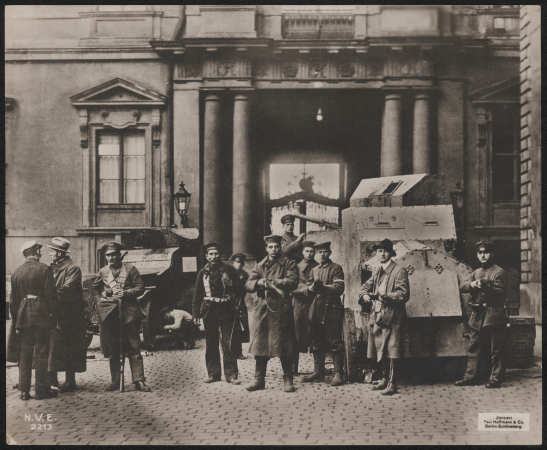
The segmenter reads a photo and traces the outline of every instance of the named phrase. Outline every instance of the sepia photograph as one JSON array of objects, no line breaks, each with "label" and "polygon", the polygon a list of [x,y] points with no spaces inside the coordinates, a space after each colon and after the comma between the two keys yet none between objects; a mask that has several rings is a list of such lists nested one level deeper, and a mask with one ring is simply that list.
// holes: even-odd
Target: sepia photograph
[{"label": "sepia photograph", "polygon": [[542,445],[541,5],[11,5],[5,6],[5,91],[6,445]]}]

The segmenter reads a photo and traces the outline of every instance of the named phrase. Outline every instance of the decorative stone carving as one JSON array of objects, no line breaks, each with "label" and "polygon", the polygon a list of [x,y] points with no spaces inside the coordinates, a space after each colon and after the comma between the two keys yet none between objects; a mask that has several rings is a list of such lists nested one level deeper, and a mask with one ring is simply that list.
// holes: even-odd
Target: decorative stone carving
[{"label": "decorative stone carving", "polygon": [[161,141],[160,134],[161,126],[160,128],[161,122],[161,118],[160,109],[156,108],[152,110],[151,118],[152,136],[153,146],[159,146]]},{"label": "decorative stone carving", "polygon": [[218,63],[217,70],[217,74],[220,76],[227,76],[231,74],[231,75],[235,76],[234,67],[235,62],[231,60],[224,60],[226,61],[221,61]]},{"label": "decorative stone carving", "polygon": [[196,78],[200,77],[202,68],[201,67],[201,61],[193,59],[191,60],[186,60],[183,62],[179,63],[178,70],[178,78]]},{"label": "decorative stone carving", "polygon": [[326,62],[318,61],[311,61],[309,67],[309,75],[310,77],[315,78],[321,77],[322,78],[326,78],[326,76],[323,72],[327,64]]},{"label": "decorative stone carving", "polygon": [[483,108],[478,108],[476,112],[477,118],[477,122],[478,140],[477,144],[480,148],[486,144],[487,134],[487,128],[489,120],[488,116],[486,112]]},{"label": "decorative stone carving", "polygon": [[78,114],[79,112],[79,119],[80,137],[81,147],[85,149],[88,147],[88,113],[87,109],[79,109]]},{"label": "decorative stone carving", "polygon": [[285,77],[290,78],[295,78],[298,72],[298,66],[296,63],[292,62],[284,62],[282,66],[282,72]]},{"label": "decorative stone carving", "polygon": [[[117,112],[111,115],[108,111],[104,110],[101,111],[101,116],[103,117],[105,126],[109,126],[117,129],[121,129],[126,128],[132,126],[136,126],[138,121],[140,118],[141,112],[137,109],[124,112]],[[108,116],[112,118],[110,120],[106,120]]]},{"label": "decorative stone carving", "polygon": [[259,77],[264,77],[268,75],[269,71],[269,67],[267,61],[263,60],[259,60],[255,65],[254,72],[254,76]]},{"label": "decorative stone carving", "polygon": [[353,76],[355,72],[355,68],[353,64],[349,62],[345,62],[341,64],[340,69],[340,73],[341,77],[348,78],[354,77]]}]

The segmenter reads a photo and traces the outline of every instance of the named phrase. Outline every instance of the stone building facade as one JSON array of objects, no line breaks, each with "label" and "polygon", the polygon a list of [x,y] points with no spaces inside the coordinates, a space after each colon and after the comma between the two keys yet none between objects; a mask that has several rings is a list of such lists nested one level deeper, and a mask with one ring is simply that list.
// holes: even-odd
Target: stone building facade
[{"label": "stone building facade", "polygon": [[[192,194],[187,225],[199,230],[202,241],[216,240],[225,247],[225,256],[237,251],[259,258],[263,253],[261,237],[269,230],[267,178],[269,164],[325,162],[341,164],[346,175],[339,203],[344,207],[362,178],[430,172],[442,177],[446,204],[460,186],[465,200],[460,216],[461,255],[474,264],[474,243],[483,237],[499,242],[501,264],[520,270],[521,230],[521,167],[519,65],[519,8],[515,5],[390,6],[368,5],[179,5],[73,5],[69,6],[9,6],[6,10],[6,243],[8,276],[20,263],[19,246],[28,239],[44,241],[57,234],[68,238],[86,277],[96,272],[100,263],[99,247],[109,239],[135,246],[136,235],[150,229],[168,228],[179,221],[172,199],[181,181]],[[320,107],[325,120],[315,120]]]}]

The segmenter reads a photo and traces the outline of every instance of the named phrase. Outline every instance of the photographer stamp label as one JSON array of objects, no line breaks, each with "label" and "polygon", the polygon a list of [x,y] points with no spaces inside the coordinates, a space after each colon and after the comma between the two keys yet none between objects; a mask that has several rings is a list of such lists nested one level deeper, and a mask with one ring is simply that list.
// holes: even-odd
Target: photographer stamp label
[{"label": "photographer stamp label", "polygon": [[530,415],[527,413],[478,413],[478,431],[530,431]]},{"label": "photographer stamp label", "polygon": [[52,422],[54,422],[51,414],[24,414],[24,422],[34,422],[30,424],[30,429],[33,430],[43,431],[48,430],[52,430],[53,428]]}]

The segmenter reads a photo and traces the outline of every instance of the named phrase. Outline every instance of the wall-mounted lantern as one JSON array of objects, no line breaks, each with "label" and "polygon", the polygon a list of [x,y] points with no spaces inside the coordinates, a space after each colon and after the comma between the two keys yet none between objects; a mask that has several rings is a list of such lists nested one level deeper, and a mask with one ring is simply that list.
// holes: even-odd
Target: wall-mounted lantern
[{"label": "wall-mounted lantern", "polygon": [[179,189],[174,195],[175,206],[178,213],[181,218],[181,224],[183,228],[187,226],[188,219],[187,214],[189,207],[191,196],[192,194],[187,191],[184,186],[185,186],[182,181],[179,186]]}]

